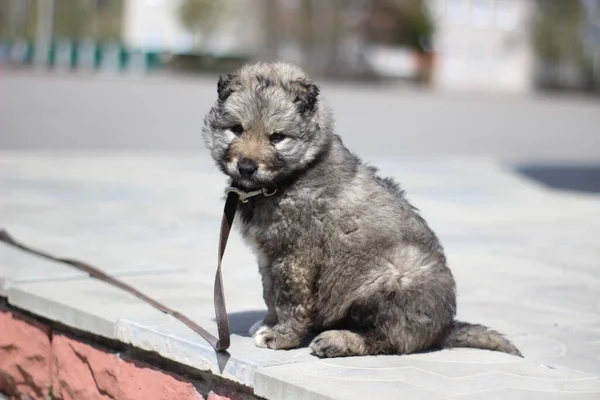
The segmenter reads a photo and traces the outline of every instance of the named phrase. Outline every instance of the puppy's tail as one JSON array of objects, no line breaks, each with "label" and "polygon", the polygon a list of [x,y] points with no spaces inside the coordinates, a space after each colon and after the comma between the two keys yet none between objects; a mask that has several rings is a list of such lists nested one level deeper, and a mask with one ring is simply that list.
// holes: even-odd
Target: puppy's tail
[{"label": "puppy's tail", "polygon": [[500,333],[482,325],[474,324],[458,321],[454,321],[449,333],[440,341],[439,346],[443,348],[464,347],[471,348],[484,349],[502,352],[521,357],[523,357],[519,350],[507,339]]}]

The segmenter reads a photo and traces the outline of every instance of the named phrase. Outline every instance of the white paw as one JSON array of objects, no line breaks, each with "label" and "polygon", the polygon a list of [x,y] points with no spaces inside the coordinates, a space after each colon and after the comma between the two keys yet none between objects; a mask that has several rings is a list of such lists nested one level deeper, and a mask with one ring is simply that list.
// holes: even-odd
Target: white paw
[{"label": "white paw", "polygon": [[271,341],[272,337],[271,331],[268,327],[261,324],[261,325],[256,331],[254,335],[256,346],[263,348],[267,348],[268,347],[268,343]]},{"label": "white paw", "polygon": [[252,325],[249,330],[249,334],[254,337],[256,333],[260,328],[264,326],[262,318],[261,320],[259,320]]}]

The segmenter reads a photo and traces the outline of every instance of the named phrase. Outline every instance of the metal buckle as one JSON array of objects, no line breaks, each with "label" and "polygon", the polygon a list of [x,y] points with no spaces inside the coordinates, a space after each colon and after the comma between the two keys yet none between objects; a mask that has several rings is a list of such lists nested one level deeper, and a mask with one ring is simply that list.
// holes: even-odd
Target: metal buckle
[{"label": "metal buckle", "polygon": [[263,188],[262,191],[263,196],[266,197],[270,197],[274,195],[277,191],[277,187],[276,189],[275,187],[271,193],[267,192],[267,189]]},{"label": "metal buckle", "polygon": [[242,203],[247,203],[249,198],[254,197],[261,194],[266,197],[273,196],[277,191],[277,187],[270,193],[264,188],[248,192],[242,190],[234,187],[227,187],[225,192],[227,196],[231,191],[238,195],[239,199]]}]

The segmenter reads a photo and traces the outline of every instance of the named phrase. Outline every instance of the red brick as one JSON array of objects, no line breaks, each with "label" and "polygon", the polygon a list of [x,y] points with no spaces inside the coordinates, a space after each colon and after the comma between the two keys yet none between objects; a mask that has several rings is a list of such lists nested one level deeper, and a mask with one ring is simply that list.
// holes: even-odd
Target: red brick
[{"label": "red brick", "polygon": [[121,368],[121,372],[119,376],[120,394],[119,400],[204,400],[203,396],[197,391],[193,384],[174,375],[158,370],[154,369],[143,363],[132,361],[123,361]]},{"label": "red brick", "polygon": [[121,360],[117,355],[96,348],[61,335],[54,335],[52,343],[53,354],[52,371],[52,379],[53,393],[56,399],[65,400],[103,400],[118,399],[118,377]]},{"label": "red brick", "polygon": [[21,394],[23,398],[44,399],[48,396],[51,381],[50,376],[50,369],[51,349],[49,329],[35,321],[20,317],[9,311],[0,311],[0,391],[13,395]]}]

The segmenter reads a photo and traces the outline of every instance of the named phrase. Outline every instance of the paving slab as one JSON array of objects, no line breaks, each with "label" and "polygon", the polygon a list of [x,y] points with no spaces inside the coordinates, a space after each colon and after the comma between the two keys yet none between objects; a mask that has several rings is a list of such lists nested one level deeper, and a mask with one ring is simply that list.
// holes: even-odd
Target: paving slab
[{"label": "paving slab", "polygon": [[[414,355],[317,360],[306,347],[288,351],[257,349],[246,330],[265,314],[261,284],[253,256],[234,230],[223,264],[227,304],[233,335],[229,355],[218,355],[189,328],[127,294],[66,267],[0,246],[0,293],[12,305],[72,327],[149,350],[176,361],[255,388],[256,394],[274,399],[340,399],[374,396],[381,398],[598,398],[600,394],[600,303],[597,295],[600,291],[600,249],[596,239],[600,234],[600,195],[555,191],[511,171],[510,167],[488,159],[445,158],[433,161],[376,159],[372,163],[401,182],[414,203],[441,238],[458,285],[458,317],[466,321],[487,324],[507,334],[523,352],[525,359],[487,351],[456,349]],[[0,224],[25,243],[59,255],[80,258],[104,269],[183,313],[216,334],[212,293],[225,179],[204,155],[187,153],[175,154],[44,154],[11,152],[0,156]]]},{"label": "paving slab", "polygon": [[[201,157],[194,163],[195,157],[163,157],[159,166],[153,164],[152,158],[128,154],[120,157],[89,154],[79,155],[16,155],[10,152],[3,155],[0,164],[0,192],[4,194],[0,214],[0,221],[17,240],[26,240],[29,245],[50,251],[54,254],[86,260],[114,275],[134,275],[149,272],[183,271],[186,267],[195,267],[188,260],[213,259],[216,252],[224,178],[215,173],[214,167]],[[27,282],[74,278],[85,276],[74,269],[32,257],[3,246],[0,250],[0,276],[9,277],[12,282]],[[226,255],[231,259],[238,253],[234,251]]]},{"label": "paving slab", "polygon": [[470,396],[488,397],[487,393],[492,393],[495,398],[506,395],[508,390],[513,390],[522,398],[540,394],[561,395],[563,399],[575,395],[597,396],[600,389],[600,378],[589,374],[550,368],[528,360],[494,352],[465,349],[455,349],[443,351],[403,356],[383,356],[321,360],[298,364],[264,368],[259,371],[255,385],[256,394],[269,398],[285,400],[290,399],[406,398],[411,399],[437,399]]}]

